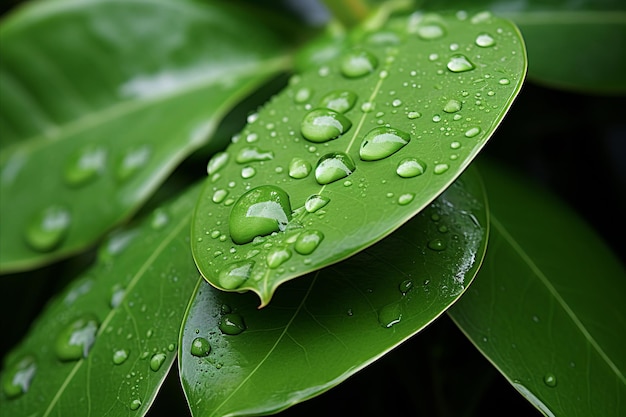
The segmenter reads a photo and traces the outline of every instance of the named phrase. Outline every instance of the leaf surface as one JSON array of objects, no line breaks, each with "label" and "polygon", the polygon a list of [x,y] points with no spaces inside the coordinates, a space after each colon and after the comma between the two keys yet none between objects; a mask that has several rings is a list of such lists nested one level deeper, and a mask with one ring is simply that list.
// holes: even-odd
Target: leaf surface
[{"label": "leaf surface", "polygon": [[257,309],[255,295],[219,291],[202,280],[188,309],[181,335],[179,361],[183,386],[194,417],[209,416],[256,415],[274,413],[332,388],[424,328],[452,304],[470,283],[478,268],[486,247],[487,222],[482,185],[473,169],[468,171],[427,208],[384,240],[348,259],[288,283],[279,289],[272,303],[264,309]]},{"label": "leaf surface", "polygon": [[525,69],[524,46],[515,27],[507,21],[483,14],[466,19],[435,15],[414,15],[390,20],[384,28],[367,34],[340,58],[291,79],[290,86],[249,119],[249,124],[224,153],[218,153],[209,163],[209,176],[195,212],[192,230],[193,256],[206,280],[220,289],[239,291],[252,290],[260,296],[263,307],[281,283],[346,258],[388,235],[435,199],[463,171],[493,133],[520,89]]},{"label": "leaf surface", "polygon": [[145,201],[182,159],[207,142],[223,115],[242,98],[285,66],[284,43],[262,23],[262,15],[213,2],[206,4],[190,1],[152,0],[77,1],[58,0],[28,4],[4,19],[0,26],[0,109],[1,140],[0,163],[0,214],[4,220],[0,237],[0,272],[22,270],[38,266],[83,249],[131,214]]},{"label": "leaf surface", "polygon": [[149,408],[176,356],[177,338],[184,311],[199,276],[189,250],[189,228],[192,209],[198,194],[198,187],[193,187],[173,202],[159,208],[139,226],[114,235],[99,253],[99,262],[78,278],[48,306],[23,340],[5,359],[2,375],[2,392],[0,399],[0,414],[8,416],[66,416],[70,415],[99,416],[144,415]]},{"label": "leaf surface", "polygon": [[547,416],[623,415],[626,410],[626,359],[623,348],[626,342],[626,308],[622,298],[626,292],[626,272],[617,259],[591,229],[562,204],[497,166],[480,165],[487,189],[491,219],[489,247],[485,261],[473,285],[448,313],[481,351],[522,394]]}]

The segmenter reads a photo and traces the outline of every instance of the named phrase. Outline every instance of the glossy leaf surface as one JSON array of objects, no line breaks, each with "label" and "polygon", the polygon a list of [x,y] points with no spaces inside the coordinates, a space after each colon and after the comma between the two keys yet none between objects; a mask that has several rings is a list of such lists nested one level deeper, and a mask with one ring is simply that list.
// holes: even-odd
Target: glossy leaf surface
[{"label": "glossy leaf surface", "polygon": [[[525,69],[525,49],[514,25],[485,13],[463,19],[454,16],[422,15],[392,19],[379,32],[367,33],[338,59],[292,78],[289,86],[249,119],[249,124],[224,153],[218,153],[208,164],[209,175],[194,217],[192,232],[193,255],[203,275],[216,287],[236,291],[251,290],[259,294],[262,306],[268,303],[275,289],[283,282],[341,260],[382,239],[430,203],[465,169],[494,131],[520,89]],[[488,45],[477,40],[486,33],[491,40]]]},{"label": "glossy leaf surface", "polygon": [[599,93],[613,95],[626,93],[626,78],[622,75],[626,66],[626,56],[623,52],[626,41],[626,3],[621,0],[585,0],[573,2],[564,0],[546,2],[541,0],[518,2],[502,0],[461,1],[457,0],[441,1],[426,2],[427,9],[437,10],[465,8],[466,10],[489,9],[498,15],[511,19],[519,26],[527,46],[529,63],[528,77],[534,81],[556,87],[584,92]]},{"label": "glossy leaf surface", "polygon": [[199,276],[189,250],[189,227],[192,208],[199,192],[195,186],[173,202],[158,209],[139,226],[114,235],[101,249],[98,262],[65,290],[47,307],[23,341],[6,357],[1,377],[0,414],[13,417],[30,416],[91,415],[96,416],[145,415],[177,354],[177,339],[184,310]]},{"label": "glossy leaf surface", "polygon": [[486,249],[487,222],[482,185],[474,171],[468,171],[431,205],[388,237],[353,257],[288,283],[279,289],[272,303],[264,309],[257,309],[257,297],[250,293],[243,295],[220,291],[202,281],[189,307],[181,336],[179,358],[183,385],[193,416],[257,415],[275,412],[312,397],[333,387],[422,329],[453,303],[470,283],[478,268]]},{"label": "glossy leaf surface", "polygon": [[626,293],[626,271],[602,241],[576,216],[565,206],[498,168],[480,165],[487,189],[491,218],[490,242],[485,261],[473,285],[449,312],[459,326],[482,352],[514,386],[524,396],[547,416],[623,415],[626,410],[626,357],[623,352],[626,341],[626,309],[623,298]]},{"label": "glossy leaf surface", "polygon": [[2,127],[0,161],[1,216],[4,220],[0,236],[0,272],[27,269],[83,249],[137,209],[185,156],[208,141],[217,124],[226,111],[286,64],[281,53],[283,44],[266,26],[259,24],[261,15],[211,3],[171,0],[78,1],[58,0],[28,4],[7,17],[0,26],[0,88],[0,123]]}]

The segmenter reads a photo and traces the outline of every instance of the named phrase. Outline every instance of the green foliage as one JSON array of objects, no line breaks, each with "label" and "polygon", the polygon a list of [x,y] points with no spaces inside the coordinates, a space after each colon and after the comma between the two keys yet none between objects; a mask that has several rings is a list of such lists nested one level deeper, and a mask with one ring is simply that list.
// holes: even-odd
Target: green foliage
[{"label": "green foliage", "polygon": [[[345,414],[472,415],[524,413],[534,408],[545,415],[623,415],[626,396],[624,355],[626,271],[609,246],[569,208],[531,182],[512,174],[513,166],[537,167],[536,154],[564,135],[569,141],[547,155],[547,165],[567,181],[576,174],[576,194],[603,212],[622,204],[624,179],[608,167],[621,131],[609,129],[624,102],[623,54],[615,53],[626,32],[625,8],[620,2],[530,2],[449,0],[415,5],[408,1],[328,1],[330,20],[319,28],[311,12],[324,6],[313,1],[283,6],[273,2],[169,0],[42,0],[15,7],[0,21],[0,268],[2,272],[3,362],[0,378],[0,414],[13,416],[86,415],[296,415]],[[586,197],[597,184],[585,177],[609,182],[604,205]],[[619,230],[619,219],[598,215],[591,220],[612,219],[605,231]],[[574,119],[569,115],[576,103],[590,103]],[[343,399],[320,407],[335,392]],[[529,80],[523,90],[528,49]],[[584,161],[564,162],[581,152]],[[571,129],[586,135],[577,143]],[[440,318],[446,312],[456,325]]]}]

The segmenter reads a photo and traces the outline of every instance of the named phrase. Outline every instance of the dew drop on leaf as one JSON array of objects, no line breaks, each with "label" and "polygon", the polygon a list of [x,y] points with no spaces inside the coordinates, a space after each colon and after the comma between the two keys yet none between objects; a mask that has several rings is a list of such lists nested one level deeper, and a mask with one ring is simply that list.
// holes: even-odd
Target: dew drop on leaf
[{"label": "dew drop on leaf", "polygon": [[140,408],[141,404],[142,404],[141,400],[137,399],[133,399],[130,404],[129,407],[130,409],[134,411]]},{"label": "dew drop on leaf", "polygon": [[71,221],[71,216],[69,210],[60,205],[52,205],[39,212],[31,221],[26,230],[25,238],[30,247],[41,252],[46,252],[55,249],[61,242],[66,235],[69,229]]},{"label": "dew drop on leaf", "polygon": [[405,295],[412,289],[414,285],[412,280],[406,279],[408,280],[405,280],[400,283],[398,288],[400,292],[404,295]]},{"label": "dew drop on leaf", "polygon": [[350,156],[342,152],[334,152],[325,155],[320,158],[315,169],[315,177],[317,182],[322,185],[328,184],[346,177],[350,175],[355,171],[356,167]]},{"label": "dew drop on leaf", "polygon": [[225,166],[229,158],[229,154],[225,152],[218,152],[212,156],[207,165],[207,171],[208,175],[212,175],[216,173]]},{"label": "dew drop on leaf", "polygon": [[439,163],[437,164],[436,164],[433,170],[434,173],[438,175],[445,173],[449,169],[449,165],[445,163]]},{"label": "dew drop on leaf", "polygon": [[445,113],[454,113],[459,111],[462,107],[462,105],[460,101],[454,99],[450,99],[446,104],[443,109]]},{"label": "dew drop on leaf", "polygon": [[444,241],[440,239],[434,239],[429,241],[427,245],[429,249],[433,250],[434,251],[442,251],[446,249],[446,245]]},{"label": "dew drop on leaf", "polygon": [[204,357],[208,356],[211,350],[211,346],[207,339],[200,337],[196,337],[192,342],[190,352],[193,356],[200,357]]},{"label": "dew drop on leaf", "polygon": [[310,213],[313,213],[317,211],[328,204],[330,200],[329,198],[319,195],[315,194],[310,196],[309,196],[305,202],[305,210]]},{"label": "dew drop on leaf", "polygon": [[247,166],[241,169],[241,177],[245,179],[253,178],[252,177],[256,174],[256,170],[253,167]]},{"label": "dew drop on leaf", "polygon": [[228,190],[222,189],[218,189],[213,193],[212,200],[213,202],[217,204],[223,202],[229,193]]},{"label": "dew drop on leaf", "polygon": [[64,179],[67,184],[71,186],[81,186],[86,184],[95,179],[104,168],[106,160],[106,150],[100,146],[91,145],[82,149],[70,157],[67,161],[64,168]]},{"label": "dew drop on leaf", "polygon": [[337,90],[329,93],[322,98],[320,102],[320,107],[324,107],[332,110],[339,113],[344,113],[348,111],[353,108],[357,100],[357,96],[354,92],[346,90]]},{"label": "dew drop on leaf", "polygon": [[125,153],[122,156],[118,161],[115,170],[115,175],[118,181],[123,182],[127,180],[131,177],[148,163],[151,153],[150,148],[146,145],[130,149]]},{"label": "dew drop on leaf", "polygon": [[396,172],[400,177],[405,178],[410,178],[415,177],[421,175],[425,172],[426,168],[426,164],[422,161],[416,158],[405,158],[399,162],[397,167]]},{"label": "dew drop on leaf", "polygon": [[218,280],[221,287],[227,290],[235,289],[239,287],[250,277],[252,269],[254,265],[254,261],[247,260],[245,261],[241,261],[230,264],[224,269],[220,271]]},{"label": "dew drop on leaf", "polygon": [[478,127],[472,127],[465,132],[465,137],[472,138],[478,135],[481,131],[482,130]]},{"label": "dew drop on leaf", "polygon": [[398,198],[398,204],[401,205],[406,205],[413,201],[415,194],[411,193],[407,193],[400,195]]},{"label": "dew drop on leaf", "polygon": [[553,388],[557,386],[557,379],[555,375],[551,373],[549,373],[545,375],[543,379],[544,383],[549,387]]},{"label": "dew drop on leaf", "polygon": [[288,173],[291,178],[298,179],[306,178],[310,174],[312,167],[310,163],[302,158],[295,157],[290,161],[288,169]]},{"label": "dew drop on leaf", "polygon": [[33,379],[36,374],[37,368],[35,357],[31,355],[26,355],[4,370],[2,377],[2,388],[5,396],[12,399],[18,397],[27,392]]},{"label": "dew drop on leaf", "polygon": [[155,372],[157,372],[161,367],[165,361],[166,357],[167,356],[163,353],[156,353],[151,357],[150,362],[150,369]]},{"label": "dew drop on leaf", "polygon": [[477,46],[485,48],[490,47],[495,45],[495,41],[493,37],[490,35],[486,33],[481,33],[476,37],[475,42]]},{"label": "dew drop on leaf", "polygon": [[510,84],[510,80],[506,78],[502,78],[499,80],[499,84],[502,85],[506,85]]},{"label": "dew drop on leaf", "polygon": [[124,297],[125,293],[125,289],[119,284],[115,284],[111,289],[111,294],[109,304],[111,308],[115,308],[119,306]]},{"label": "dew drop on leaf", "polygon": [[410,134],[395,128],[385,127],[376,127],[367,133],[363,139],[359,150],[359,154],[362,160],[367,161],[373,161],[383,159],[393,154],[410,142]]},{"label": "dew drop on leaf", "polygon": [[322,108],[311,110],[311,111],[305,115],[301,125],[301,132],[303,137],[312,142],[320,143],[329,141],[338,137],[350,129],[352,125],[351,121],[342,114],[330,109]]},{"label": "dew drop on leaf", "polygon": [[162,208],[157,208],[153,213],[150,220],[150,225],[153,230],[161,230],[167,225],[169,221],[169,217],[166,211]]},{"label": "dew drop on leaf", "polygon": [[410,111],[409,113],[408,111],[407,117],[412,120],[421,117],[421,113],[420,113],[416,111]]},{"label": "dew drop on leaf", "polygon": [[389,304],[381,308],[378,312],[378,320],[381,326],[386,328],[390,328],[401,321],[402,317],[402,313],[400,304],[396,302],[396,303]]},{"label": "dew drop on leaf", "polygon": [[115,365],[120,365],[122,364],[128,359],[129,355],[129,350],[125,349],[117,349],[113,354],[112,360]]},{"label": "dew drop on leaf", "polygon": [[90,314],[82,317],[76,320],[63,329],[58,335],[55,342],[55,352],[58,358],[63,361],[72,361],[87,357],[90,350],[96,339],[96,334],[99,324],[96,317]]},{"label": "dew drop on leaf", "polygon": [[283,231],[291,218],[291,207],[288,194],[283,190],[277,186],[263,185],[250,190],[242,195],[234,205],[230,213],[229,220],[229,227],[230,235],[233,241],[238,244],[243,244],[251,242],[255,237],[268,235],[274,232]]},{"label": "dew drop on leaf", "polygon": [[235,159],[236,162],[240,164],[245,164],[250,162],[254,162],[265,161],[270,160],[274,158],[273,152],[260,150],[258,147],[245,147],[240,150]]},{"label": "dew drop on leaf", "polygon": [[323,232],[316,230],[311,230],[303,232],[299,235],[295,243],[294,248],[296,252],[302,255],[308,255],[314,252],[322,241],[324,237]]},{"label": "dew drop on leaf", "polygon": [[452,72],[458,73],[472,70],[476,67],[472,64],[466,56],[459,54],[452,56],[447,64],[447,68]]},{"label": "dew drop on leaf", "polygon": [[443,27],[439,24],[432,22],[421,24],[417,27],[417,33],[419,37],[425,40],[432,40],[442,38],[446,33]]},{"label": "dew drop on leaf", "polygon": [[219,328],[222,333],[229,335],[237,335],[243,332],[246,328],[243,318],[239,314],[235,313],[230,313],[222,316],[219,323]]},{"label": "dew drop on leaf", "polygon": [[373,72],[378,67],[378,60],[374,54],[364,50],[354,50],[347,53],[341,58],[340,69],[342,75],[348,78],[359,78],[367,75]]},{"label": "dew drop on leaf", "polygon": [[290,250],[286,248],[281,247],[277,247],[270,250],[267,254],[266,262],[269,268],[273,269],[277,268],[291,258],[292,254]]},{"label": "dew drop on leaf", "polygon": [[294,101],[295,103],[300,104],[307,102],[311,97],[313,93],[312,89],[307,87],[303,87],[298,89],[295,93],[294,97]]}]

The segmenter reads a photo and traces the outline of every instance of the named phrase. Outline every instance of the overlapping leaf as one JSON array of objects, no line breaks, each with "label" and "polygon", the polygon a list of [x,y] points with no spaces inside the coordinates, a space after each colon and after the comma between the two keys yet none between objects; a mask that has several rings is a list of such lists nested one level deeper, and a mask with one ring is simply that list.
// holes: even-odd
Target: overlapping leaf
[{"label": "overlapping leaf", "polygon": [[626,270],[600,239],[566,207],[497,167],[481,165],[487,188],[491,218],[491,234],[487,256],[473,286],[450,311],[451,316],[479,349],[522,394],[547,416],[623,415],[626,411],[626,357],[623,352],[626,341],[626,307],[623,298],[626,293]]},{"label": "overlapping leaf", "polygon": [[241,99],[286,65],[283,53],[284,42],[262,24],[262,13],[232,8],[221,3],[172,0],[144,0],[84,1],[56,0],[29,4],[5,18],[0,26],[0,109],[1,140],[0,165],[0,212],[3,222],[0,232],[0,271],[22,270],[46,263],[85,248],[138,208],[184,157],[207,142],[224,113]]},{"label": "overlapping leaf", "polygon": [[148,410],[176,356],[177,338],[184,311],[199,276],[190,252],[188,235],[192,209],[198,194],[198,187],[193,187],[173,202],[158,209],[138,227],[117,234],[102,248],[99,263],[87,271],[45,309],[22,343],[6,357],[1,377],[0,414],[6,416],[90,415],[95,416],[144,415]]},{"label": "overlapping leaf", "polygon": [[384,28],[364,35],[338,59],[291,79],[290,86],[249,119],[249,124],[224,153],[219,153],[209,163],[209,176],[196,210],[192,231],[193,256],[206,279],[218,288],[239,291],[252,290],[260,295],[262,305],[266,305],[279,284],[343,259],[380,240],[429,204],[463,171],[493,133],[519,91],[526,70],[524,45],[514,24],[482,12],[474,16],[415,15],[390,20]]},{"label": "overlapping leaf", "polygon": [[425,327],[462,295],[478,269],[485,252],[488,221],[482,186],[474,170],[469,170],[431,205],[387,238],[351,258],[291,282],[280,288],[271,304],[262,310],[257,309],[257,298],[252,294],[235,294],[218,290],[202,281],[189,307],[181,336],[179,355],[182,383],[194,417],[268,414],[281,410],[330,389]]}]

